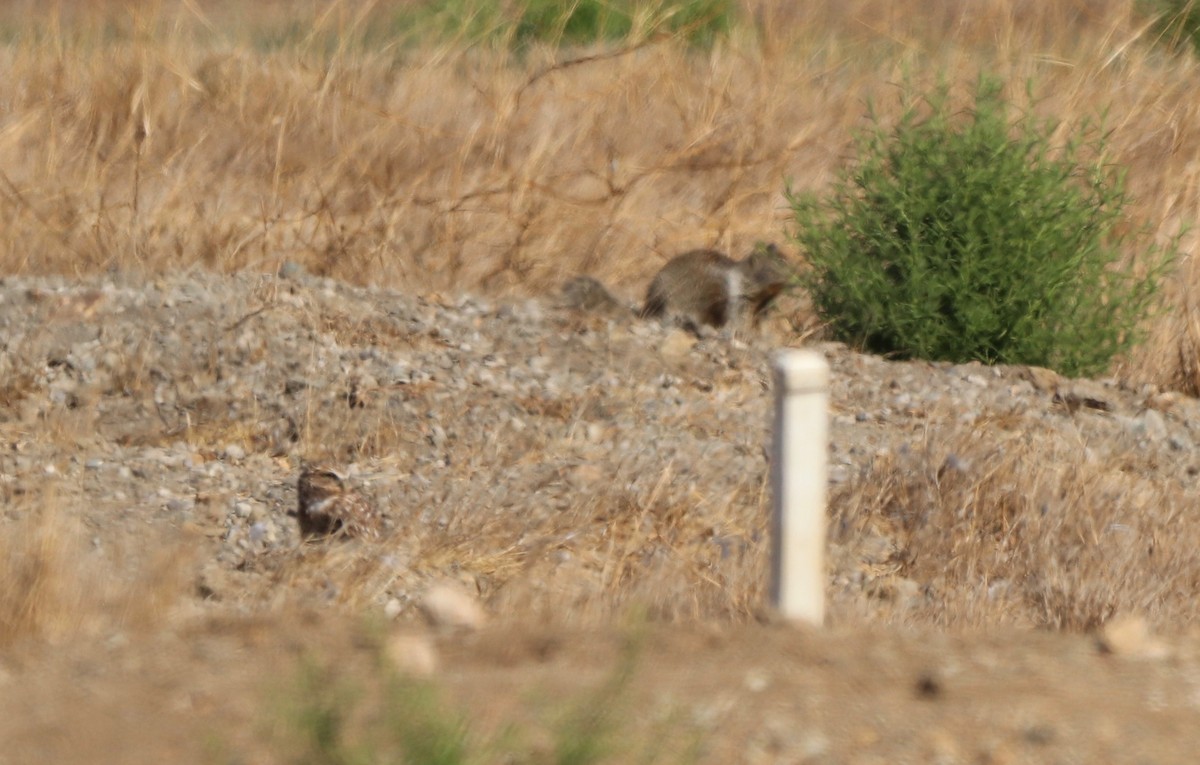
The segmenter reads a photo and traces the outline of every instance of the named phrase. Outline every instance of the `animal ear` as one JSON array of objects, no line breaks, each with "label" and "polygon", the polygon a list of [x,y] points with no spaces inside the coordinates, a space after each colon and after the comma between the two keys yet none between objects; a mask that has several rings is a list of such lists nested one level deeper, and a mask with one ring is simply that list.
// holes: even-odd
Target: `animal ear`
[{"label": "animal ear", "polygon": [[757,240],[752,251],[752,255],[763,256],[768,256],[774,259],[782,259],[783,255],[781,251],[775,243]]}]

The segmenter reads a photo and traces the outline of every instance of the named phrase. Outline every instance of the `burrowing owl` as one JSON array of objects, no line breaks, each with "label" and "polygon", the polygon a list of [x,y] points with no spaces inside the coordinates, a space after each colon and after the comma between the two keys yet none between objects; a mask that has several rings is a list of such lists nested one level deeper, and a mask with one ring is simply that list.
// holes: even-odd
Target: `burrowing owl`
[{"label": "burrowing owl", "polygon": [[346,485],[345,480],[337,471],[323,465],[309,465],[302,469],[298,482],[298,507],[295,513],[302,535],[306,537],[331,535],[375,538],[379,536],[382,523],[379,512],[366,498]]}]

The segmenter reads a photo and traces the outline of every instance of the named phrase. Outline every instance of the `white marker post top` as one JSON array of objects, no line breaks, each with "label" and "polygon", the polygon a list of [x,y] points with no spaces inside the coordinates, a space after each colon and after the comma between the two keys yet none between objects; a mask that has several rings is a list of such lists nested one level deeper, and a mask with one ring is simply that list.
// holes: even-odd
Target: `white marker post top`
[{"label": "white marker post top", "polygon": [[828,436],[828,365],[821,353],[788,349],[776,353],[772,361],[775,386],[775,412],[771,474],[773,495],[771,604],[784,619],[818,625],[824,622],[825,596],[824,563]]},{"label": "white marker post top", "polygon": [[817,352],[792,349],[785,349],[774,353],[773,362],[776,378],[785,392],[801,393],[815,391],[823,394],[827,391],[829,375],[829,367],[823,355]]}]

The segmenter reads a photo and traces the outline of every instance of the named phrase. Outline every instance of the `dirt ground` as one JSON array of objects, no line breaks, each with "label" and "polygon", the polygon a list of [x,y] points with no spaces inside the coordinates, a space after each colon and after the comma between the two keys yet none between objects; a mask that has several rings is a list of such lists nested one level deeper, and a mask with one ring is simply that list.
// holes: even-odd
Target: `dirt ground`
[{"label": "dirt ground", "polygon": [[[925,631],[863,629],[822,631],[778,625],[656,625],[632,638],[630,630],[554,628],[525,624],[492,626],[478,633],[436,636],[437,683],[452,706],[467,714],[473,734],[485,736],[508,725],[521,725],[529,752],[549,747],[554,713],[603,685],[621,661],[622,646],[635,641],[631,679],[612,704],[621,732],[605,761],[637,763],[653,752],[664,762],[963,763],[1182,763],[1194,761],[1200,664],[1195,639],[1173,647],[1166,659],[1133,658],[1104,652],[1094,638],[1011,631],[955,636]],[[0,695],[5,713],[0,721],[4,763],[284,762],[288,736],[271,717],[304,655],[332,665],[336,677],[364,679],[374,655],[361,631],[314,614],[281,617],[211,620],[176,633],[28,651],[4,657]],[[495,752],[483,761],[524,761]]]}]

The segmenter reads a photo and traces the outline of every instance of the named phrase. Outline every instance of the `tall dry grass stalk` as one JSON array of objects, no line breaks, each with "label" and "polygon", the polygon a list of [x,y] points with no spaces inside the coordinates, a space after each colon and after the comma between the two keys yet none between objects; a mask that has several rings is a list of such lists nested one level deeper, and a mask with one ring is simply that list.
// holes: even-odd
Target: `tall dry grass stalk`
[{"label": "tall dry grass stalk", "polygon": [[[961,410],[946,405],[929,413],[927,431],[912,447],[878,455],[864,472],[836,486],[830,496],[831,619],[834,623],[879,622],[970,630],[1007,625],[1073,631],[1093,630],[1120,614],[1137,614],[1168,631],[1185,630],[1197,621],[1193,592],[1200,579],[1200,522],[1192,511],[1198,496],[1182,465],[1162,465],[1163,453],[1141,447],[1132,433],[1093,439],[1069,426],[1036,428],[1020,415],[985,415],[966,425]],[[247,560],[248,569],[262,573],[259,596],[277,603],[313,597],[355,610],[378,610],[392,597],[417,598],[427,582],[454,578],[474,591],[497,618],[592,623],[643,612],[657,619],[743,621],[757,618],[765,604],[769,502],[765,469],[724,494],[704,495],[669,468],[633,490],[634,476],[616,467],[609,478],[552,510],[525,496],[510,507],[450,489],[438,507],[439,523],[403,517],[383,546],[315,545]]]},{"label": "tall dry grass stalk", "polygon": [[84,528],[50,486],[31,498],[10,503],[0,542],[0,649],[27,640],[57,641],[72,638],[159,627],[172,615],[192,581],[195,550],[178,540],[168,543],[163,534],[151,534],[132,541],[127,549],[112,539],[104,551],[89,547]]},{"label": "tall dry grass stalk", "polygon": [[74,549],[79,540],[71,525],[55,508],[55,504],[51,499],[38,511],[7,527],[0,547],[0,647],[28,637],[57,639],[79,628],[82,618],[86,587],[83,579],[72,574]]},{"label": "tall dry grass stalk", "polygon": [[[245,568],[264,575],[250,584],[251,594],[282,608],[315,600],[355,610],[378,610],[392,597],[400,597],[402,606],[412,606],[430,582],[457,580],[485,603],[498,619],[546,620],[562,623],[596,623],[643,612],[665,620],[717,619],[742,621],[753,617],[763,606],[766,554],[761,540],[765,532],[765,475],[757,476],[728,495],[699,499],[684,493],[668,470],[648,492],[616,489],[580,495],[566,507],[549,512],[530,499],[523,508],[490,508],[451,491],[440,510],[440,523],[403,519],[381,546],[309,545],[247,559]],[[619,474],[613,485],[626,485],[632,477]]]},{"label": "tall dry grass stalk", "polygon": [[833,541],[850,545],[866,532],[883,530],[899,542],[890,559],[897,573],[925,585],[925,605],[893,616],[896,620],[975,628],[1007,624],[1074,630],[1094,629],[1119,613],[1135,613],[1178,629],[1195,622],[1196,614],[1191,593],[1200,577],[1200,565],[1194,553],[1200,530],[1191,511],[1196,493],[1178,479],[1163,480],[1152,463],[1156,458],[1138,450],[1132,436],[1127,450],[1105,454],[1088,452],[1084,444],[1061,434],[1031,434],[1017,422],[1000,419],[978,425],[989,434],[931,432],[923,449],[878,460],[870,473],[831,497]]},{"label": "tall dry grass stalk", "polygon": [[[1200,171],[1200,126],[1194,94],[1197,65],[1190,56],[1166,54],[1130,1],[1043,3],[855,0],[837,4],[747,2],[744,25],[709,52],[658,40],[569,65],[591,51],[535,49],[520,58],[487,48],[430,40],[416,47],[353,43],[403,3],[285,2],[253,5],[161,1],[146,3],[13,3],[0,12],[0,104],[0,269],[7,273],[206,268],[270,270],[289,259],[334,277],[419,290],[545,291],[575,271],[589,271],[631,290],[679,249],[702,245],[744,250],[757,238],[783,239],[787,220],[781,192],[788,177],[801,189],[821,189],[847,155],[850,135],[872,100],[885,118],[895,110],[894,87],[903,74],[968,83],[984,68],[1007,78],[1015,94],[1032,81],[1039,110],[1070,123],[1105,111],[1112,131],[1111,160],[1126,166],[1137,203],[1130,219],[1164,240],[1196,217]],[[1194,343],[1178,309],[1162,321],[1128,372],[1163,383],[1195,387],[1194,373],[1178,364]],[[1173,292],[1186,295],[1197,278],[1190,257],[1181,264]]]}]

